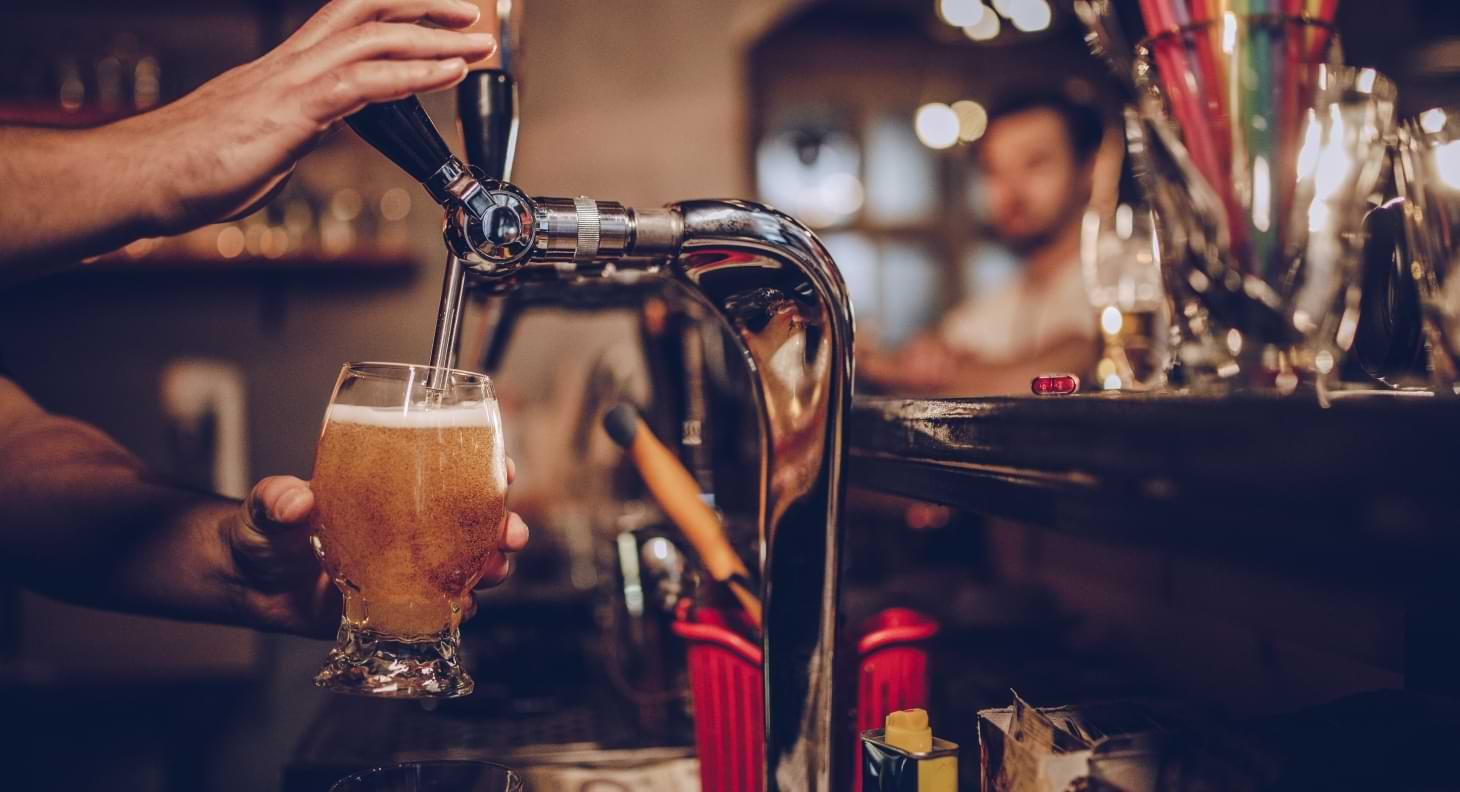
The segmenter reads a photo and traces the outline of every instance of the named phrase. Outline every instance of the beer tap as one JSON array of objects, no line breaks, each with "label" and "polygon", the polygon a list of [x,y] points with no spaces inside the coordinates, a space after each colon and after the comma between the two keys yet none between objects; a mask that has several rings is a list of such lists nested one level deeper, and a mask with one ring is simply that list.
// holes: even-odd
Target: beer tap
[{"label": "beer tap", "polygon": [[560,270],[610,259],[655,257],[675,252],[681,237],[682,221],[673,209],[634,210],[621,204],[584,198],[531,197],[507,181],[479,177],[452,153],[417,98],[410,98],[367,106],[346,121],[364,139],[419,182],[446,212],[443,236],[449,252],[460,261],[468,279],[498,283],[532,264]]},{"label": "beer tap", "polygon": [[[740,200],[694,200],[646,210],[588,198],[532,197],[508,181],[477,176],[450,152],[416,99],[368,107],[348,120],[361,136],[423,184],[445,211],[444,239],[467,287],[499,293],[531,282],[565,290],[598,288],[654,278],[706,309],[736,346],[752,386],[748,392],[760,443],[739,468],[754,480],[743,503],[719,504],[738,518],[727,522],[728,539],[742,559],[764,613],[765,737],[764,790],[825,792],[848,787],[851,763],[850,693],[838,674],[838,617],[842,505],[845,493],[843,426],[852,393],[852,315],[845,284],[825,247],[805,225],[768,207]],[[451,345],[448,329],[461,308],[449,275],[438,324],[437,353]],[[489,141],[502,116],[468,111],[494,122],[474,137]],[[500,147],[503,176],[510,165],[510,142]]]},{"label": "beer tap", "polygon": [[[457,86],[458,117],[467,160],[475,174],[483,178],[508,180],[515,155],[518,125],[516,82],[510,69],[516,52],[518,30],[513,12],[521,7],[512,0],[479,0],[480,16],[472,31],[491,33],[499,41],[496,51],[484,60],[469,64],[467,78]],[[433,377],[444,377],[443,369],[455,367],[466,286],[466,267],[456,253],[448,253],[432,351]]]}]

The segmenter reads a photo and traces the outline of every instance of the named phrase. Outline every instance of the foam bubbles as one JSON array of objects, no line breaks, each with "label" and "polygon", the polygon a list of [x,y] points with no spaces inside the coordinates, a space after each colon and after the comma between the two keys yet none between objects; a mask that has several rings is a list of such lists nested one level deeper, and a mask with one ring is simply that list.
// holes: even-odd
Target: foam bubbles
[{"label": "foam bubbles", "polygon": [[495,404],[491,402],[469,402],[438,408],[419,407],[399,408],[380,408],[356,405],[335,405],[331,407],[328,418],[330,423],[347,423],[386,428],[418,429],[429,428],[478,427],[490,427],[494,424]]}]

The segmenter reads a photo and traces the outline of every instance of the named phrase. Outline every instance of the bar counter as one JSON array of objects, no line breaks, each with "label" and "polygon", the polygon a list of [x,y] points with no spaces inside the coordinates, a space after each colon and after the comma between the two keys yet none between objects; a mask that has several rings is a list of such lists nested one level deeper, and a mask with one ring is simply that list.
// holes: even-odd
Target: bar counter
[{"label": "bar counter", "polygon": [[1449,565],[1460,558],[1460,532],[1455,531],[1456,470],[1460,470],[1460,401],[1388,392],[1338,393],[1326,409],[1312,399],[1244,397],[1220,399],[1165,395],[1079,395],[1071,397],[922,400],[867,398],[856,400],[848,425],[850,487],[883,491],[1105,540],[1214,555],[1242,563],[1387,583],[1406,578],[1417,569]]}]

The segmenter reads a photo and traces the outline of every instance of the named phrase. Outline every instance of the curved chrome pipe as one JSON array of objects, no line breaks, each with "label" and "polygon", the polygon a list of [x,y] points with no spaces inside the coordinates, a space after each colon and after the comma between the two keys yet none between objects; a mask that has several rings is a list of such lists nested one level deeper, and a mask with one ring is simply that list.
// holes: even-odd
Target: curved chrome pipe
[{"label": "curved chrome pipe", "polygon": [[810,231],[784,214],[746,201],[686,201],[671,207],[683,217],[683,241],[667,270],[720,315],[738,340],[751,372],[763,425],[759,559],[744,559],[749,569],[760,569],[765,618],[763,641],[765,664],[767,790],[833,790],[849,785],[851,731],[843,722],[850,700],[836,683],[841,534],[840,513],[845,491],[843,425],[851,398],[853,322],[847,289],[830,255]]},{"label": "curved chrome pipe", "polygon": [[766,622],[763,636],[766,719],[766,790],[827,792],[850,787],[852,731],[845,719],[851,699],[836,681],[844,447],[842,435],[852,389],[853,320],[847,289],[830,255],[811,231],[791,217],[759,204],[733,200],[697,200],[646,211],[585,199],[528,198],[510,185],[489,183],[490,203],[518,219],[510,245],[489,243],[465,260],[478,286],[504,292],[528,283],[568,290],[663,277],[678,283],[687,295],[716,314],[737,344],[755,386],[752,390],[761,436],[753,541],[731,543],[752,555],[741,560],[758,574]]}]

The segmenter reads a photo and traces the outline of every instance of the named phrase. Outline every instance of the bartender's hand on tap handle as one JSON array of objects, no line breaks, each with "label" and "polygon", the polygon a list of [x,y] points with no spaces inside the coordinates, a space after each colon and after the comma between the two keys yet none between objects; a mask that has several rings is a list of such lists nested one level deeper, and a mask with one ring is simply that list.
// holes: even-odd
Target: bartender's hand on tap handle
[{"label": "bartender's hand on tap handle", "polygon": [[[309,543],[307,522],[315,501],[308,482],[292,476],[273,476],[259,481],[245,501],[236,520],[227,528],[228,540],[244,601],[241,606],[251,623],[264,628],[309,635],[332,636],[338,627],[341,609],[340,594],[318,562]],[[523,550],[528,542],[529,528],[518,514],[507,514],[499,553],[492,556],[483,572],[479,588],[498,585],[506,580],[512,568],[509,554]],[[507,465],[509,486],[515,478],[515,466],[509,458]],[[476,612],[472,602],[467,619]]]},{"label": "bartender's hand on tap handle", "polygon": [[113,250],[142,237],[168,235],[245,214],[261,205],[284,181],[298,160],[338,122],[366,105],[450,87],[465,78],[468,64],[493,54],[497,45],[492,34],[460,32],[479,19],[479,7],[464,0],[332,0],[275,50],[220,75],[189,94],[158,109],[97,128],[82,130],[0,129],[0,182],[8,186],[0,210],[0,285],[42,275],[62,265]]},{"label": "bartender's hand on tap handle", "polygon": [[426,27],[415,23],[426,20],[446,28],[465,28],[478,20],[479,7],[464,0],[332,0],[275,50],[221,75],[176,102],[131,121],[162,163],[172,163],[174,188],[161,196],[156,223],[164,232],[177,232],[251,210],[281,183],[299,158],[340,120],[369,104],[454,86],[466,76],[466,63],[489,56],[497,46],[492,35]]}]

